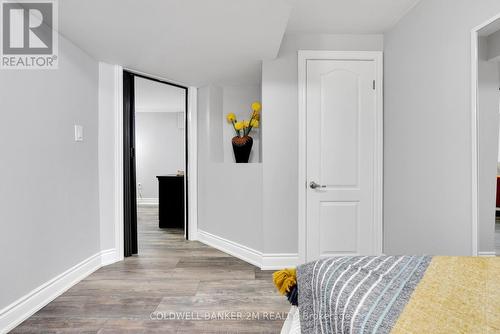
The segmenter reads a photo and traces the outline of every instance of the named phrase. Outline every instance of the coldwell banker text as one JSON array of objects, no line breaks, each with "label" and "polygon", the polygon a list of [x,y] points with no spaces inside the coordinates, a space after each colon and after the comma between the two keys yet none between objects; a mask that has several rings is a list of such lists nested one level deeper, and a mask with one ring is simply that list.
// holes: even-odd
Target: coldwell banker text
[{"label": "coldwell banker text", "polygon": [[20,1],[2,0],[1,11],[2,28],[1,39],[1,57],[0,68],[5,69],[56,69],[58,66],[58,43],[57,24],[58,20],[57,13],[57,4],[56,0],[46,0],[42,1],[30,0]]}]

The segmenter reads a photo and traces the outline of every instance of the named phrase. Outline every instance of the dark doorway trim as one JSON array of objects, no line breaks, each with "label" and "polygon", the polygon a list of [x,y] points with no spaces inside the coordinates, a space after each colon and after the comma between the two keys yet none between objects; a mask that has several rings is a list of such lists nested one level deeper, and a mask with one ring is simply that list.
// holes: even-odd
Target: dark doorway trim
[{"label": "dark doorway trim", "polygon": [[136,176],[135,145],[135,92],[134,79],[137,77],[158,82],[183,89],[185,92],[185,162],[185,192],[184,196],[185,206],[185,235],[187,240],[189,235],[188,198],[188,126],[188,87],[150,77],[130,71],[124,70],[123,73],[123,138],[124,190],[124,256],[127,257],[138,253],[137,222]]},{"label": "dark doorway trim", "polygon": [[128,257],[138,252],[137,225],[136,181],[135,160],[135,97],[134,92],[135,88],[134,81],[134,76],[130,73],[124,70],[123,75],[123,138],[124,180],[124,256]]}]

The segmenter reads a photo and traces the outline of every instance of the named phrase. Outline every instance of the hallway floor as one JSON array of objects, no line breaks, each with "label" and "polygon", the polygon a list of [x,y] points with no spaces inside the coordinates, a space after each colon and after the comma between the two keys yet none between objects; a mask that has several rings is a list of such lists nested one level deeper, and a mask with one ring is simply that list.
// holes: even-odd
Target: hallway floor
[{"label": "hallway floor", "polygon": [[159,230],[158,225],[158,212],[156,207],[138,207],[139,255],[100,269],[76,285],[21,324],[11,333],[221,333],[279,333],[289,307],[286,298],[279,296],[272,283],[271,272],[265,272],[247,263],[198,242],[185,241],[181,230]]}]

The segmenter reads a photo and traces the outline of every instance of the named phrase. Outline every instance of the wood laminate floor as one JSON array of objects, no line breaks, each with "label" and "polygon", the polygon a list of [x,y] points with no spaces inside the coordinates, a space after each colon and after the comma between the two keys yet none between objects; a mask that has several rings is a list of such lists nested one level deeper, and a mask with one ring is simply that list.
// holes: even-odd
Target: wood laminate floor
[{"label": "wood laminate floor", "polygon": [[12,331],[12,333],[237,333],[279,333],[289,307],[285,298],[278,295],[273,286],[270,272],[265,272],[247,263],[198,242],[185,241],[181,230],[159,230],[157,222],[158,218],[157,207],[138,207],[139,255],[100,269],[53,301]]}]

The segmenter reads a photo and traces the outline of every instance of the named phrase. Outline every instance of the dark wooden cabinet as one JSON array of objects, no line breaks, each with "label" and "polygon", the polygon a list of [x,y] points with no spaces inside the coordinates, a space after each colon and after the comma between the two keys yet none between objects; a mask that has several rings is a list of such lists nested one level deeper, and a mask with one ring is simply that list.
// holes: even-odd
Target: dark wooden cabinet
[{"label": "dark wooden cabinet", "polygon": [[184,176],[170,175],[164,176],[157,176],[159,183],[159,228],[184,228]]}]

